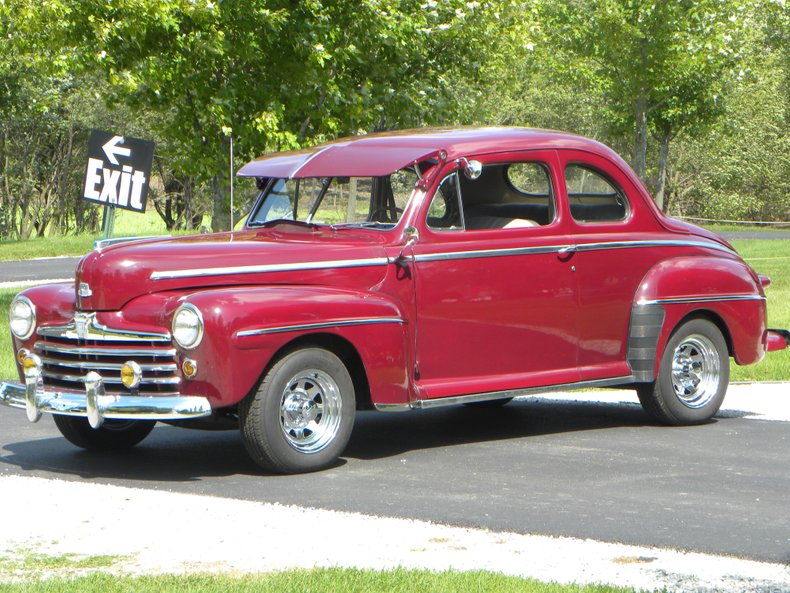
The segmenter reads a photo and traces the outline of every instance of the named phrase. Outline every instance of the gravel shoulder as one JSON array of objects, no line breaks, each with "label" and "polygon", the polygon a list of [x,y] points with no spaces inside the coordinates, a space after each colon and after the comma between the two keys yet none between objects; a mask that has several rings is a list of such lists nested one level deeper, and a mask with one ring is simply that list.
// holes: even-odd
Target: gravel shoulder
[{"label": "gravel shoulder", "polygon": [[[15,476],[0,478],[0,490],[5,500],[17,501],[31,512],[6,513],[0,535],[0,557],[11,557],[33,550],[36,554],[81,556],[108,555],[119,557],[109,570],[118,574],[213,572],[266,572],[284,569],[333,566],[381,569],[399,567],[465,570],[482,569],[550,581],[585,583],[610,583],[649,590],[758,592],[785,591],[790,587],[790,567],[735,558],[566,538],[557,538],[451,527],[427,522],[183,494]],[[0,582],[31,575],[0,571]]]}]

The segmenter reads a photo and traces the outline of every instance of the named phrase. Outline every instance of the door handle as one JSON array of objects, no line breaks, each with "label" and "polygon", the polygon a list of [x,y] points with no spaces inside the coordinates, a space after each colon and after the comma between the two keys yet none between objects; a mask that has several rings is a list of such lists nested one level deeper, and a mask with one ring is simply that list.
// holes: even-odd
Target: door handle
[{"label": "door handle", "polygon": [[558,255],[567,255],[575,253],[577,249],[576,245],[569,245],[561,247],[558,251]]}]

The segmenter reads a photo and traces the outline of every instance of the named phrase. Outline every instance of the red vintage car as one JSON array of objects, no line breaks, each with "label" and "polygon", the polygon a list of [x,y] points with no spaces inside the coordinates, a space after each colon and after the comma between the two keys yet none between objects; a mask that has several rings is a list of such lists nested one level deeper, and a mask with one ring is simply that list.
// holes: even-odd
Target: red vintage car
[{"label": "red vintage car", "polygon": [[708,231],[664,216],[656,207],[642,183],[620,157],[598,142],[563,133],[511,128],[410,131],[349,138],[308,149],[265,156],[242,167],[238,176],[253,178],[261,192],[241,232],[98,246],[77,267],[76,284],[44,285],[24,291],[12,303],[10,321],[22,385],[2,383],[0,401],[26,410],[31,422],[50,412],[63,435],[75,445],[90,449],[129,447],[146,438],[156,421],[182,425],[237,423],[250,456],[263,467],[280,472],[310,471],[330,467],[344,450],[358,409],[397,411],[458,404],[505,403],[515,396],[558,389],[619,385],[635,387],[645,410],[658,422],[676,425],[706,422],[718,411],[727,390],[730,358],[743,365],[758,362],[768,351],[786,348],[790,333],[766,328],[766,277],[757,275],[725,240]]}]

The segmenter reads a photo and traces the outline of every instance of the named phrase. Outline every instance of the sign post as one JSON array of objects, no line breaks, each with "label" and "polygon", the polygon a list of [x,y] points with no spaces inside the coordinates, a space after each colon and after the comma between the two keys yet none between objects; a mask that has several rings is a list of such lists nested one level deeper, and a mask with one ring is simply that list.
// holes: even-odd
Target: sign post
[{"label": "sign post", "polygon": [[88,145],[88,157],[82,199],[105,205],[104,236],[108,239],[112,232],[115,208],[119,208],[144,213],[146,204],[154,151],[154,142],[122,136],[98,130],[92,130]]}]

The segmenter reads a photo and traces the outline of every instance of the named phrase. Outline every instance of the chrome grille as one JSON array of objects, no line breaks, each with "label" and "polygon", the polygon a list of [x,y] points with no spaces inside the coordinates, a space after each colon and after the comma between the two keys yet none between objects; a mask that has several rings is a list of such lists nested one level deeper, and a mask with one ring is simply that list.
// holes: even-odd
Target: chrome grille
[{"label": "chrome grille", "polygon": [[130,390],[123,386],[120,379],[120,369],[126,361],[133,360],[141,366],[143,373],[141,384],[135,391],[141,395],[177,395],[180,379],[177,374],[176,351],[171,345],[170,333],[133,332],[108,328],[98,323],[94,314],[77,313],[73,321],[65,325],[41,327],[38,331],[39,338],[33,348],[42,361],[42,374],[45,385],[79,391],[85,390],[84,377],[90,370],[98,373],[102,376],[107,394],[131,394]]}]

